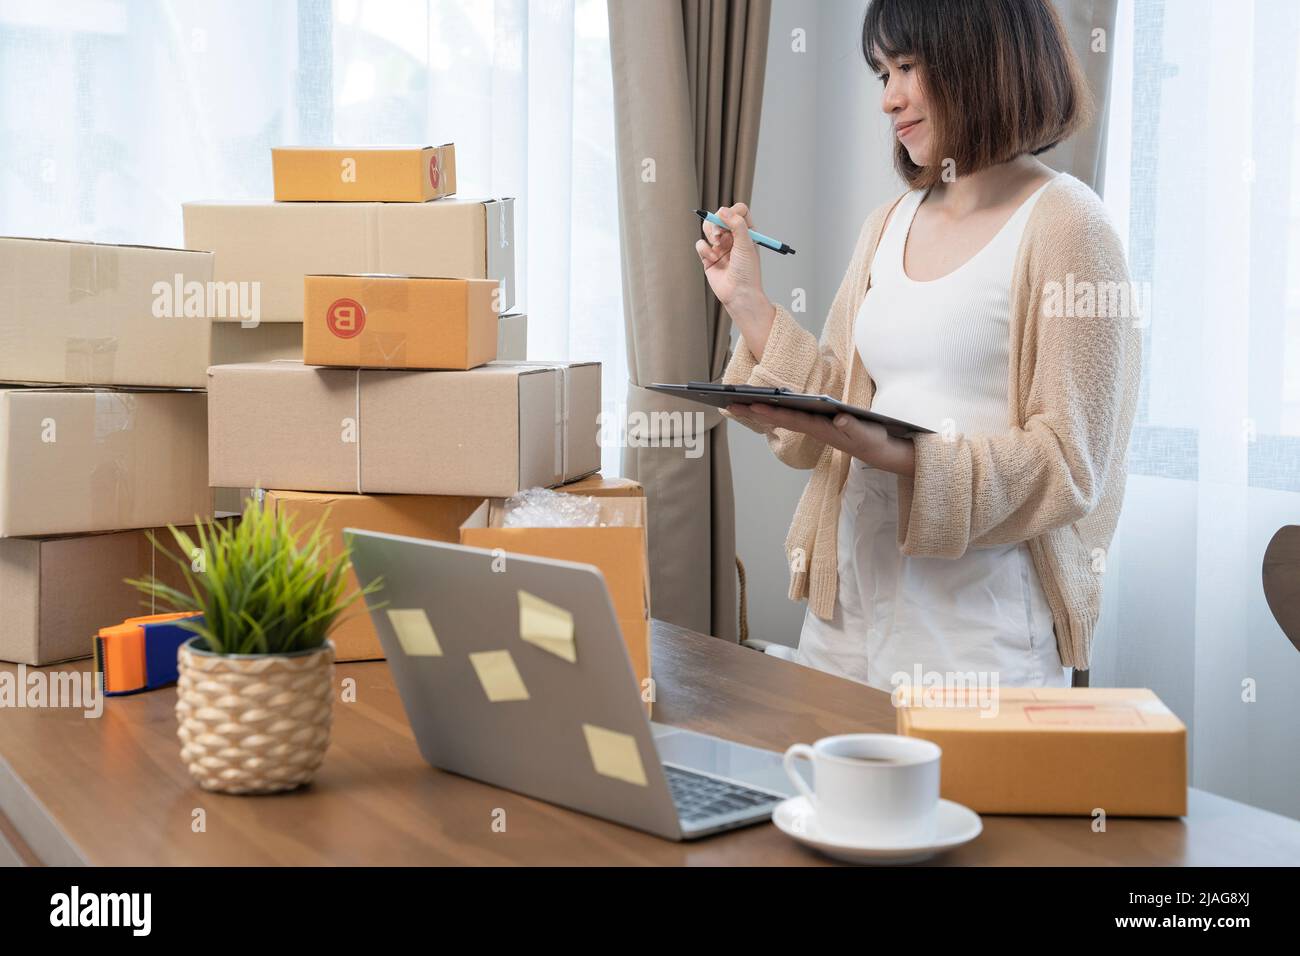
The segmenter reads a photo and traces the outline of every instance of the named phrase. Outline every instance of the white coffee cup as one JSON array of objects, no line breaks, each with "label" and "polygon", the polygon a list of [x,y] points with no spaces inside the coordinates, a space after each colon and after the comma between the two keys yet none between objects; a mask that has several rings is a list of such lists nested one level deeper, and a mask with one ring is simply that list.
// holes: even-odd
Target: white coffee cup
[{"label": "white coffee cup", "polygon": [[[941,748],[928,740],[889,734],[848,734],[822,738],[811,745],[795,744],[785,752],[784,765],[787,775],[814,808],[818,832],[831,839],[871,846],[923,845],[934,838],[939,797]],[[813,766],[814,788],[810,789],[793,764],[800,757],[809,759]]]}]

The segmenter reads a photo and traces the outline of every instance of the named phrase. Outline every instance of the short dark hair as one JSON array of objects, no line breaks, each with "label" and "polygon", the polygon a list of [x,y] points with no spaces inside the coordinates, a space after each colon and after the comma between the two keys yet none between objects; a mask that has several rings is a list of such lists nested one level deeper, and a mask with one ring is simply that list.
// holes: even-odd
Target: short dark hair
[{"label": "short dark hair", "polygon": [[1051,0],[871,0],[862,26],[862,52],[873,72],[880,73],[883,59],[913,58],[926,97],[934,132],[935,160],[929,167],[917,167],[900,141],[895,141],[895,167],[911,188],[933,186],[942,177],[942,159],[953,159],[957,175],[966,175],[1028,153],[1035,155],[1053,147],[1092,119],[1093,98]]}]

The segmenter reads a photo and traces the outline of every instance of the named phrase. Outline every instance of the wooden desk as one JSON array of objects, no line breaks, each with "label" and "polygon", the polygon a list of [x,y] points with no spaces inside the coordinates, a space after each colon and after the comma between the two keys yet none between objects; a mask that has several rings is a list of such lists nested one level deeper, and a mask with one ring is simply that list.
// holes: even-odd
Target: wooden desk
[{"label": "wooden desk", "polygon": [[[805,865],[827,862],[766,824],[688,844],[676,844],[432,769],[421,760],[385,663],[339,664],[336,676],[356,679],[356,703],[336,703],[332,746],[314,784],[301,791],[279,796],[237,797],[209,794],[194,786],[179,759],[172,689],[106,701],[102,719],[90,720],[71,710],[0,709],[0,861],[142,865],[323,864],[363,865],[532,864]],[[658,622],[655,628],[656,719],[774,749],[837,732],[894,730],[894,714],[886,694]],[[1088,818],[986,817],[980,839],[935,861],[946,864],[1069,865],[1255,865],[1300,863],[1300,822],[1193,789],[1187,818],[1177,820],[1109,819],[1106,833],[1093,833]],[[192,832],[195,809],[206,811],[206,832]],[[493,832],[494,810],[506,811],[506,832]],[[85,661],[63,667],[89,668]]]}]

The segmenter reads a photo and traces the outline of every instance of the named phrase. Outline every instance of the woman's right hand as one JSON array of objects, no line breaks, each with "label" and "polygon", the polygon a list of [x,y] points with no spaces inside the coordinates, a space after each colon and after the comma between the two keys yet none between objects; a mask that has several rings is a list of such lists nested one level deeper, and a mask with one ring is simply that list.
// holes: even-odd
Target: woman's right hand
[{"label": "woman's right hand", "polygon": [[702,223],[703,238],[695,244],[711,288],[737,326],[753,354],[760,358],[774,315],[774,308],[763,290],[757,247],[747,230],[752,227],[747,205],[741,202],[729,207],[723,206],[716,213],[729,227],[724,229],[706,221]]}]

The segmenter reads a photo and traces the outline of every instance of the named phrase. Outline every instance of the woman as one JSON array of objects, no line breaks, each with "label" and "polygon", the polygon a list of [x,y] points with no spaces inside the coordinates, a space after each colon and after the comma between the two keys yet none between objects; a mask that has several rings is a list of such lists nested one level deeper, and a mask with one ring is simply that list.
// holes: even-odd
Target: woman
[{"label": "woman", "polygon": [[[763,433],[782,462],[813,471],[787,537],[792,599],[809,599],[797,654],[799,662],[886,689],[909,683],[979,679],[1011,686],[1068,686],[1072,667],[1087,668],[1100,605],[1105,557],[1121,504],[1140,361],[1137,317],[1106,314],[1104,291],[1129,281],[1121,245],[1097,196],[1074,177],[1055,173],[1033,156],[1060,142],[1089,118],[1089,93],[1049,0],[873,0],[863,23],[863,53],[882,84],[882,107],[895,129],[895,166],[910,189],[868,217],[819,342],[765,295],[745,204],[720,209],[727,230],[707,224],[697,249],[709,282],[741,334],[723,381],[824,394],[935,430],[907,441],[848,415],[831,418],[762,406],[730,406],[726,414]],[[1090,297],[1062,310],[1061,297],[1089,291]]]}]

